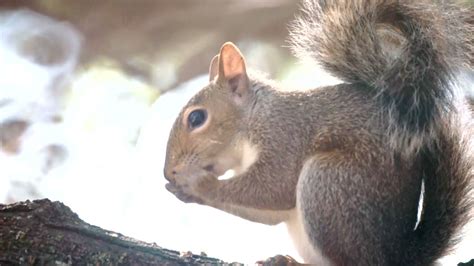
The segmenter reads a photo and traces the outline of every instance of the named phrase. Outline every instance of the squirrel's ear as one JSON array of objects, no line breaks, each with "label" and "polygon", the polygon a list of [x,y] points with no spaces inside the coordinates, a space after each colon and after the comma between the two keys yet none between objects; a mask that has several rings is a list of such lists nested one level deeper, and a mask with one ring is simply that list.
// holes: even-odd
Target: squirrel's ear
[{"label": "squirrel's ear", "polygon": [[219,69],[219,55],[215,55],[211,61],[209,69],[209,81],[213,81],[216,76],[217,76]]},{"label": "squirrel's ear", "polygon": [[249,89],[249,81],[246,70],[245,61],[243,56],[237,47],[231,42],[226,42],[222,47],[220,51],[219,57],[219,66],[218,82],[224,83],[229,86],[232,92],[240,99],[245,96]]}]

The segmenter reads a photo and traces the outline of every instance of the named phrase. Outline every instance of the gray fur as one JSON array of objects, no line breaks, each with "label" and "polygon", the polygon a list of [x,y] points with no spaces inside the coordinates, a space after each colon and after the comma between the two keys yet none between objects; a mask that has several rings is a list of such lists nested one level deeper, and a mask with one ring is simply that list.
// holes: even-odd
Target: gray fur
[{"label": "gray fur", "polygon": [[[430,265],[454,246],[458,230],[467,221],[471,203],[469,196],[473,174],[472,115],[463,96],[451,91],[458,69],[472,53],[472,24],[464,24],[464,12],[442,1],[435,5],[422,1],[368,0],[307,0],[305,14],[294,24],[292,37],[298,53],[309,54],[333,74],[348,83],[301,92],[282,92],[270,81],[249,74],[250,86],[237,94],[224,83],[213,81],[185,105],[173,128],[168,144],[165,173],[170,183],[167,188],[183,201],[206,204],[253,221],[271,224],[283,222],[295,207],[301,212],[303,226],[314,251],[319,247],[322,254],[336,265]],[[215,180],[204,166],[229,155],[243,138],[259,149],[258,159],[245,171],[229,180]],[[205,109],[212,118],[206,128],[194,133],[183,125],[185,111],[197,107]],[[414,231],[422,179],[425,183],[424,204],[420,222]],[[189,190],[187,174],[198,179],[197,186]],[[172,171],[181,164],[180,171]]]},{"label": "gray fur", "polygon": [[438,1],[434,3],[426,1],[370,0],[309,0],[304,2],[304,13],[293,23],[290,41],[295,52],[298,56],[315,60],[335,76],[350,83],[363,83],[374,88],[379,100],[383,102],[391,144],[397,150],[403,150],[406,155],[414,154],[424,145],[435,141],[439,130],[437,120],[450,112],[453,94],[451,89],[456,73],[474,59],[472,41],[474,34],[473,27],[466,22],[472,18],[472,13],[460,9],[445,1]]}]

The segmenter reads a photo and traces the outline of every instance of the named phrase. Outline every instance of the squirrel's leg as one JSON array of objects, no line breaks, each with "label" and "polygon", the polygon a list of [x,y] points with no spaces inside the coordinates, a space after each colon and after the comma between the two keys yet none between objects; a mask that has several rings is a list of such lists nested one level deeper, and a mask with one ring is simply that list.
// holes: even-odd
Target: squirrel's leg
[{"label": "squirrel's leg", "polygon": [[[357,156],[349,157],[343,155],[338,158],[323,156],[316,156],[307,161],[300,176],[297,187],[297,208],[301,213],[302,229],[314,251],[319,252],[334,265],[396,265],[407,236],[413,232],[416,222],[417,210],[421,186],[421,181],[415,174],[409,173],[402,167],[394,167],[393,161],[355,160]],[[312,255],[295,243],[302,257],[308,262],[322,264],[310,256]],[[397,177],[396,175],[405,175],[406,179]],[[295,236],[291,235],[296,243]]]}]

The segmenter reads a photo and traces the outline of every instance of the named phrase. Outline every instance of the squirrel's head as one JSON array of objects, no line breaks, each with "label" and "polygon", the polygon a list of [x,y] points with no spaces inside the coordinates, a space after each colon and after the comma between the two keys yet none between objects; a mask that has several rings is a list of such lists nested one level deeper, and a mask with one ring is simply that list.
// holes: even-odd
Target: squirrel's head
[{"label": "squirrel's head", "polygon": [[251,106],[253,95],[246,69],[245,61],[239,49],[231,43],[225,43],[222,47],[219,54],[212,59],[209,70],[209,84],[193,97],[181,111],[173,126],[168,142],[164,173],[166,178],[171,181],[179,177],[190,178],[207,174],[211,174],[217,177],[223,174],[228,170],[237,168],[241,165],[244,142],[242,143],[242,131],[246,124],[245,118],[246,112]]}]

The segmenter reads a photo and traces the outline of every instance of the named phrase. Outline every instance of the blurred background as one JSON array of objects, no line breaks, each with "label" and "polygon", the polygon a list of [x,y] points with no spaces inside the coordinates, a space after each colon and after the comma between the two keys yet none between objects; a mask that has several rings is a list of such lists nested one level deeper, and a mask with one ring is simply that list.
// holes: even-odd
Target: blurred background
[{"label": "blurred background", "polygon": [[[181,203],[164,188],[165,181],[162,174],[167,137],[171,126],[180,109],[192,95],[206,84],[209,62],[225,41],[233,41],[240,47],[251,67],[267,73],[289,87],[307,87],[338,82],[333,78],[295,61],[286,46],[287,26],[297,9],[298,2],[293,0],[172,0],[101,0],[64,1],[58,0],[1,0],[0,5],[0,203],[45,197],[65,202],[87,222],[165,247],[182,251],[202,252],[229,261],[252,262],[279,253],[297,257],[283,225],[271,227],[248,222],[208,207]],[[470,259],[470,253],[452,258],[451,263]]]}]

